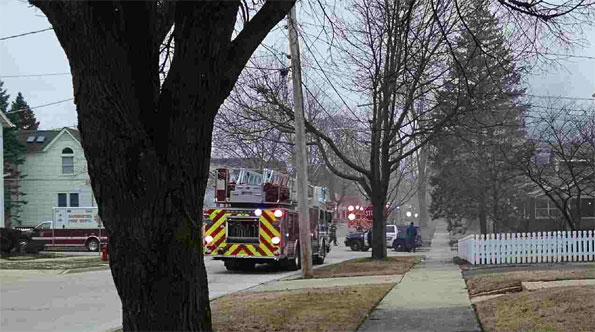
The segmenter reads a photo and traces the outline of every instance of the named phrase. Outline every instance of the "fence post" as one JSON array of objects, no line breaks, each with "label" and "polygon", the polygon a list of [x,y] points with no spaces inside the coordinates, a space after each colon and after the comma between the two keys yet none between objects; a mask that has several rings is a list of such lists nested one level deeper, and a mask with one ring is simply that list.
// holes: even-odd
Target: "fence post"
[{"label": "fence post", "polygon": [[594,260],[595,248],[595,239],[594,234],[592,230],[589,230],[588,233],[587,237],[588,247],[588,259],[589,261],[593,261]]},{"label": "fence post", "polygon": [[513,263],[520,263],[520,259],[518,245],[518,239],[519,233],[512,233],[512,244],[514,257],[513,258]]},{"label": "fence post", "polygon": [[547,262],[549,263],[554,261],[554,257],[552,254],[552,232],[547,232]]},{"label": "fence post", "polygon": [[477,243],[478,243],[477,236],[476,234],[473,234],[473,243],[472,241],[473,246],[471,247],[472,249],[472,253],[473,265],[477,264],[477,252],[478,248]]}]

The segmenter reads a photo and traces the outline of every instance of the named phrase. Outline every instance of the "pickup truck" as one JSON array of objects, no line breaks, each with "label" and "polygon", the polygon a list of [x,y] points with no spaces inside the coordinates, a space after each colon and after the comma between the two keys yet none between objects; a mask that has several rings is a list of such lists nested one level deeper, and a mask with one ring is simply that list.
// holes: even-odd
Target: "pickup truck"
[{"label": "pickup truck", "polygon": [[32,237],[32,233],[28,231],[22,231],[17,229],[9,228],[0,228],[0,237],[1,251],[5,253],[9,253],[15,250],[19,251],[21,253],[36,253],[43,249],[43,245],[37,241],[33,241]]},{"label": "pickup truck", "polygon": [[[364,232],[354,232],[347,234],[345,241],[345,245],[350,248],[354,251],[365,251],[369,250],[370,246],[368,239],[368,234],[369,230]],[[398,227],[395,225],[385,225],[385,236],[387,247],[392,247],[394,242],[397,238],[399,231]]]}]

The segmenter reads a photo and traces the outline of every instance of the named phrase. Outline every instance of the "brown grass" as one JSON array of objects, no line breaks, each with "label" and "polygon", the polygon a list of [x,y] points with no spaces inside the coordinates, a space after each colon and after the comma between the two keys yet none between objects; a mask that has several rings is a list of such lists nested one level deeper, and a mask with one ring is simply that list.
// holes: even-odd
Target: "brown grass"
[{"label": "brown grass", "polygon": [[595,279],[595,271],[591,269],[582,269],[580,270],[554,270],[532,271],[518,271],[484,275],[471,277],[466,280],[468,291],[470,296],[474,296],[483,293],[509,288],[516,288],[520,290],[522,281],[550,281],[561,280],[584,279]]},{"label": "brown grass", "polygon": [[393,286],[392,284],[336,287],[312,290],[304,290],[273,292],[247,293],[236,293],[211,301],[213,327],[215,331],[354,331],[366,317],[374,306],[380,301]]},{"label": "brown grass", "polygon": [[0,262],[0,269],[5,270],[9,269],[24,270],[64,270],[93,267],[107,267],[108,262],[102,261],[100,257],[94,256],[96,257],[79,257],[67,260],[65,259],[42,261],[33,260],[17,261],[4,261]]},{"label": "brown grass", "polygon": [[393,275],[403,275],[415,264],[421,260],[421,256],[394,256],[381,260],[373,260],[370,258],[362,258],[350,260],[320,268],[314,270],[314,278],[352,277],[358,276]]},{"label": "brown grass", "polygon": [[509,294],[480,302],[475,305],[477,313],[485,331],[559,331],[564,332],[595,331],[595,286],[577,286],[575,287],[565,287]]}]

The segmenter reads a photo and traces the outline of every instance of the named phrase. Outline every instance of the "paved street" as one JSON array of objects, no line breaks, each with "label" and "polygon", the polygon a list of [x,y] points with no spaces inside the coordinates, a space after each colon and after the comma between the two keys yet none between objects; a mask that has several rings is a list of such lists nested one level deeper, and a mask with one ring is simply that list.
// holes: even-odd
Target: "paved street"
[{"label": "paved street", "polygon": [[[1,321],[0,330],[5,331],[104,331],[121,325],[121,305],[109,270],[69,274],[59,274],[59,271],[37,271],[1,270],[0,275],[0,291]],[[246,273],[226,271],[222,262],[206,259],[206,266],[208,273],[210,297],[212,298],[254,286],[290,275],[296,272],[280,271],[271,271],[263,267],[257,267],[256,271]],[[343,242],[347,229],[341,226],[338,230],[338,247],[333,247],[324,264],[329,264],[351,258],[370,256],[370,252],[353,252],[344,246]]]}]

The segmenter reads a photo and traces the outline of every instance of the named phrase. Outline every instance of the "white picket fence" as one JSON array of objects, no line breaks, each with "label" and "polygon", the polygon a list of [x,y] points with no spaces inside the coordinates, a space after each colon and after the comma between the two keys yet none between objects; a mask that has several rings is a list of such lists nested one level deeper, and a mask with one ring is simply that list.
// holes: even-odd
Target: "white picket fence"
[{"label": "white picket fence", "polygon": [[458,241],[458,256],[473,264],[496,264],[529,263],[568,262],[594,261],[595,255],[595,237],[594,231],[566,231],[562,232],[550,232],[516,233],[470,235]]}]

